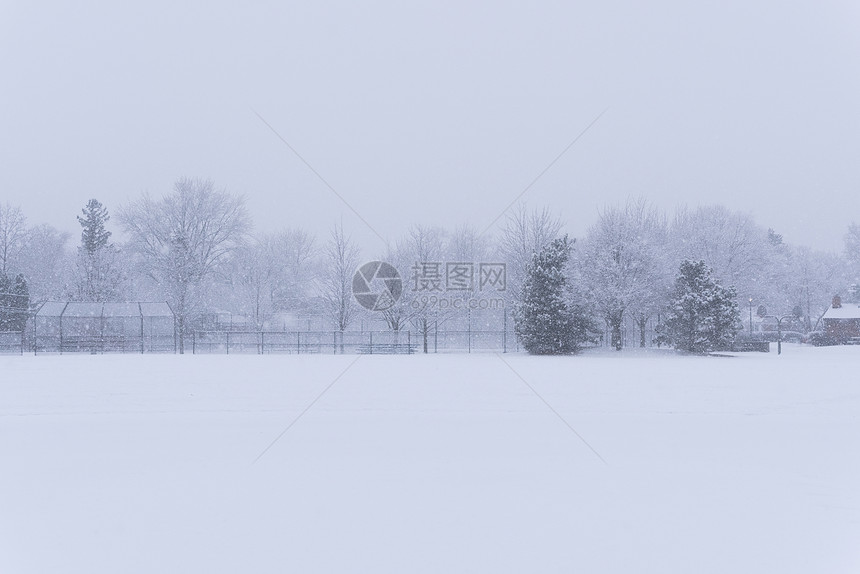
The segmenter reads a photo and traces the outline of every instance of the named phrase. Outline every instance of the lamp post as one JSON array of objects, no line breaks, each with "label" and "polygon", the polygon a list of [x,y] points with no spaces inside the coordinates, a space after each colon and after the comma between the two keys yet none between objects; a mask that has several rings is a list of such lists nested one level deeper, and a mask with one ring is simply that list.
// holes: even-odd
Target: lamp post
[{"label": "lamp post", "polygon": [[749,297],[749,332],[751,338],[752,336],[752,303],[753,299]]},{"label": "lamp post", "polygon": [[778,355],[782,354],[781,353],[781,321],[792,316],[782,316],[777,318],[778,336]]}]

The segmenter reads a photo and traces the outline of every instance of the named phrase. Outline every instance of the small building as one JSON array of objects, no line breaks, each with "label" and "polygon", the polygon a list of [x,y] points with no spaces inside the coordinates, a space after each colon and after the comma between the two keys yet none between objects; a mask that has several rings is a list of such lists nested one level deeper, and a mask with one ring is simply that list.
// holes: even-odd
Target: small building
[{"label": "small building", "polygon": [[826,311],[821,320],[823,326],[822,330],[827,340],[834,344],[860,343],[860,305],[855,303],[842,303],[840,296],[835,296],[830,307]]}]

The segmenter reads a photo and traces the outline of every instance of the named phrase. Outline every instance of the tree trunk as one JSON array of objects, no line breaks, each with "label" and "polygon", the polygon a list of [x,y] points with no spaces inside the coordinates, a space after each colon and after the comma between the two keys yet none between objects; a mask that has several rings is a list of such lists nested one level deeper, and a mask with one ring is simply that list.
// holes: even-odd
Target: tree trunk
[{"label": "tree trunk", "polygon": [[609,320],[611,331],[611,346],[618,351],[622,350],[623,343],[622,338],[622,330],[623,312],[611,313]]},{"label": "tree trunk", "polygon": [[640,330],[640,348],[646,348],[646,333],[647,317],[641,315],[638,321],[638,326]]},{"label": "tree trunk", "polygon": [[185,319],[184,314],[180,314],[177,318],[178,338],[178,346],[179,354],[184,354],[184,339]]},{"label": "tree trunk", "polygon": [[176,312],[178,328],[178,344],[179,354],[184,354],[184,343],[186,320],[186,299],[187,299],[185,290],[183,289],[180,294]]}]

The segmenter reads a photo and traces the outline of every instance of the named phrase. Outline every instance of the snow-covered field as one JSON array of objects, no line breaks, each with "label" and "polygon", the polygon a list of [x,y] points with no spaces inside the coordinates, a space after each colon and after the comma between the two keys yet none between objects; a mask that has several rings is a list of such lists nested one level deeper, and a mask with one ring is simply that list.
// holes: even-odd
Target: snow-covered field
[{"label": "snow-covered field", "polygon": [[[731,358],[633,354],[548,358],[515,355],[363,356],[0,356],[0,573],[474,572],[727,573],[860,573],[860,348],[808,348],[788,345],[783,355],[750,354]],[[342,372],[341,378],[255,463],[258,456]],[[605,463],[568,427],[568,423],[604,459]]]}]

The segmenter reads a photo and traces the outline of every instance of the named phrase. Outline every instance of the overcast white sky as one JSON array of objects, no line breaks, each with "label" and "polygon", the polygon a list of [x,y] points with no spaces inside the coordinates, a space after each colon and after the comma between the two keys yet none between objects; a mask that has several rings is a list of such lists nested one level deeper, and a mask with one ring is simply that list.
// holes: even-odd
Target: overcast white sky
[{"label": "overcast white sky", "polygon": [[549,205],[561,213],[574,237],[583,233],[603,204],[642,194],[664,208],[715,202],[750,213],[790,241],[838,250],[848,223],[860,220],[860,2],[847,1],[593,2],[355,2],[316,1],[275,3],[175,2],[6,2],[0,3],[0,200],[20,205],[32,223],[46,223],[78,233],[75,216],[91,196],[113,209],[146,191],[161,196],[179,176],[206,176],[230,191],[245,195],[259,231],[299,225],[321,235],[338,218],[371,249],[379,248],[372,234],[254,114],[258,112],[384,237],[399,235],[411,223],[487,225],[604,108],[608,112],[525,196],[531,206]]}]

